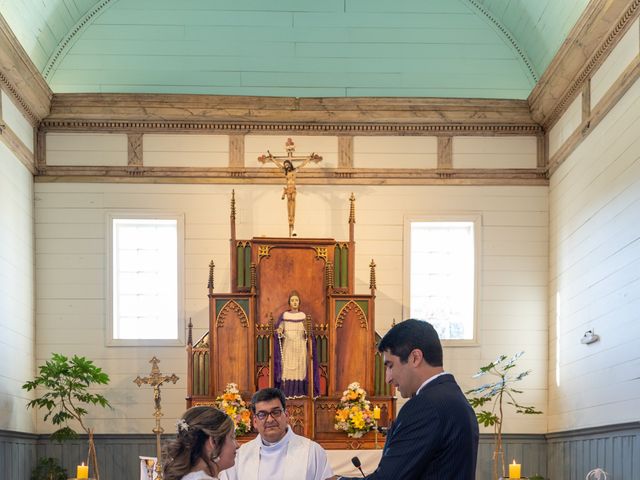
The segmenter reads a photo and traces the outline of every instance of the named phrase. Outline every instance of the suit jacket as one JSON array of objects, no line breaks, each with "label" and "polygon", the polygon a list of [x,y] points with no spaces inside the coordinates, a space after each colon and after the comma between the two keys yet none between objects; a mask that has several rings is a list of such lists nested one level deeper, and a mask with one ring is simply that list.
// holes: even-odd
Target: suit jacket
[{"label": "suit jacket", "polygon": [[[478,423],[474,412],[452,375],[444,374],[431,381],[402,407],[393,426],[389,429],[382,457],[376,471],[365,478],[371,480],[475,480],[475,475],[479,434]],[[350,479],[342,477],[346,480],[357,480],[357,478]]]}]

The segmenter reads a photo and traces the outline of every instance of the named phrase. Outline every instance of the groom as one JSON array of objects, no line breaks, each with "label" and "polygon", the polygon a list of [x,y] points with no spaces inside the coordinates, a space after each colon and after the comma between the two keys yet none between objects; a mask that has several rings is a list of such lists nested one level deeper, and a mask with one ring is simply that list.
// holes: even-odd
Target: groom
[{"label": "groom", "polygon": [[[478,424],[473,410],[452,375],[443,370],[442,347],[437,333],[431,324],[421,320],[409,319],[393,327],[382,339],[378,348],[383,354],[387,382],[393,384],[404,398],[410,398],[401,409],[393,426],[389,429],[382,457],[376,470],[365,478],[372,480],[474,480],[479,436]],[[337,476],[332,479],[357,480],[350,478]]]}]

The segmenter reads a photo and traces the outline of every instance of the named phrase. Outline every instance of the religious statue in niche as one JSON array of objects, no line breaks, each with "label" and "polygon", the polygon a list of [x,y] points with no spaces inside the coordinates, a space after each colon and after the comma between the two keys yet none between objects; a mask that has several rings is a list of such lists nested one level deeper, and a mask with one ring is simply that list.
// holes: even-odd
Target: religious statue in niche
[{"label": "religious statue in niche", "polygon": [[[300,310],[300,295],[294,290],[288,297],[289,310],[282,313],[275,326],[274,363],[274,381],[275,387],[281,389],[287,398],[297,398],[309,395],[310,383],[313,387],[313,397],[319,396],[319,367],[315,343],[308,323],[306,314]],[[312,378],[309,382],[309,360],[311,361]]]},{"label": "religious statue in niche", "polygon": [[[322,160],[322,156],[315,153],[305,156],[294,156],[295,149],[295,145],[292,139],[288,137],[285,147],[287,154],[286,156],[273,156],[269,150],[266,155],[260,155],[257,160],[262,163],[269,161],[278,166],[284,172],[286,179],[286,183],[281,199],[287,199],[287,211],[289,231],[289,237],[296,236],[294,228],[295,218],[296,183],[296,172],[312,161],[316,164]],[[294,162],[301,162],[298,166],[294,166]]]}]

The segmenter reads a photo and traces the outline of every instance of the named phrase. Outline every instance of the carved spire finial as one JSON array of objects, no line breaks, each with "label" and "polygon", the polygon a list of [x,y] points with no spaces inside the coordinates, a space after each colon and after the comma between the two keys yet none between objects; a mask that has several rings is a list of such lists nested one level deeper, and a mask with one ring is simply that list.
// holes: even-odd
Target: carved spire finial
[{"label": "carved spire finial", "polygon": [[210,296],[213,292],[214,288],[214,271],[215,265],[213,261],[212,259],[209,265],[209,273],[208,286]]},{"label": "carved spire finial", "polygon": [[350,205],[350,210],[349,223],[354,225],[355,221],[355,197],[352,191],[350,198],[349,197]]},{"label": "carved spire finial", "polygon": [[377,286],[376,285],[376,274],[375,269],[376,265],[373,259],[372,259],[369,266],[370,268],[370,289],[372,292],[376,290]]},{"label": "carved spire finial", "polygon": [[232,190],[231,207],[231,214],[230,214],[232,221],[235,221],[236,217],[235,195],[235,190]]},{"label": "carved spire finial", "polygon": [[333,291],[334,285],[334,270],[333,265],[331,262],[327,262],[325,266],[326,279],[326,286],[329,291]]},{"label": "carved spire finial", "polygon": [[250,267],[250,289],[251,293],[255,293],[256,291],[257,279],[256,264],[253,262],[251,262]]},{"label": "carved spire finial", "polygon": [[188,335],[187,344],[190,346],[192,346],[192,332],[193,326],[191,317],[189,318],[188,329]]}]

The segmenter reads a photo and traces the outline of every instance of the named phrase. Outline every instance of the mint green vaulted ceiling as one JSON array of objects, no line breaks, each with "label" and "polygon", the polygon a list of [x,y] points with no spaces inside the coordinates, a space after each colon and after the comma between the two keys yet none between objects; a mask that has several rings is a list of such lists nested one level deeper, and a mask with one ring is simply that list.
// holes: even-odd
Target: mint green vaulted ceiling
[{"label": "mint green vaulted ceiling", "polygon": [[526,98],[584,9],[589,0],[128,0],[0,0],[0,12],[54,92],[94,92],[191,93],[309,97],[343,97],[347,96],[410,97]]}]

